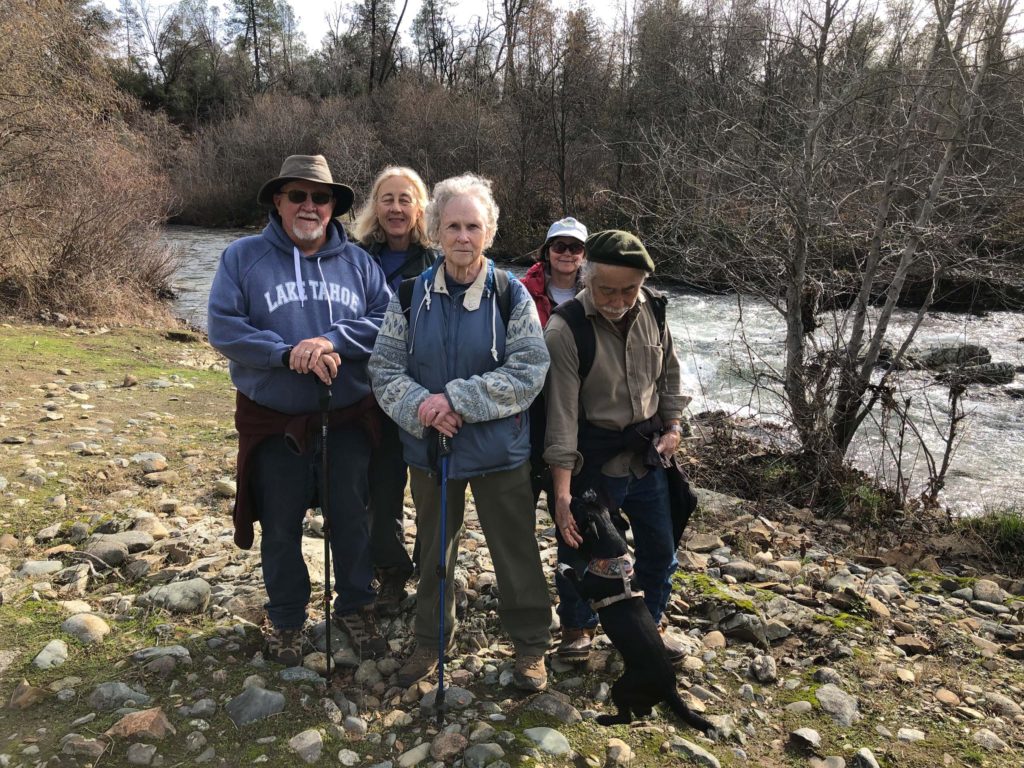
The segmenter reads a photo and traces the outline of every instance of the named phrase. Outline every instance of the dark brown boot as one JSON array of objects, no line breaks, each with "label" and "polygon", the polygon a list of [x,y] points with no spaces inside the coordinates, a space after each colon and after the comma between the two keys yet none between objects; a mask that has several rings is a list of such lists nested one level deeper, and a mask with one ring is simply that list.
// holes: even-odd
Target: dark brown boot
[{"label": "dark brown boot", "polygon": [[407,573],[397,568],[380,569],[378,578],[379,582],[374,607],[378,616],[389,617],[398,615],[401,611],[401,604],[408,594],[405,588],[408,577]]},{"label": "dark brown boot", "polygon": [[594,628],[584,628],[562,627],[562,638],[556,652],[558,658],[563,662],[576,664],[585,662],[590,656]]}]

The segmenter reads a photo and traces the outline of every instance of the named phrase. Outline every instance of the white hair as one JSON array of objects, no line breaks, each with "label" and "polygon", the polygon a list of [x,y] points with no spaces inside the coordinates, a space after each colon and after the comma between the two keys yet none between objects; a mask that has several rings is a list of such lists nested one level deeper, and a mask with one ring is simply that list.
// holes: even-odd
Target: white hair
[{"label": "white hair", "polygon": [[472,173],[462,175],[445,179],[434,186],[432,198],[426,210],[427,232],[429,239],[434,242],[439,242],[441,221],[445,207],[454,198],[464,196],[477,200],[483,209],[485,214],[486,234],[483,246],[485,250],[492,245],[496,234],[499,210],[491,191],[492,185],[491,180]]}]

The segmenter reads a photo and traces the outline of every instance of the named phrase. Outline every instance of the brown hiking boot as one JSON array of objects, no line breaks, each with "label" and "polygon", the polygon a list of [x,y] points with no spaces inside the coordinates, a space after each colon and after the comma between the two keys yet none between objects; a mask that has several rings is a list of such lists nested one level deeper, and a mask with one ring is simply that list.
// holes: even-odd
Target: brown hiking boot
[{"label": "brown hiking boot", "polygon": [[346,614],[334,614],[333,618],[334,624],[348,636],[353,649],[361,659],[375,659],[383,657],[388,649],[387,643],[378,626],[372,605],[368,605]]},{"label": "brown hiking boot", "polygon": [[425,678],[436,670],[438,659],[438,653],[436,647],[418,645],[413,652],[398,671],[397,684],[401,687],[406,688]]},{"label": "brown hiking boot", "polygon": [[[408,687],[433,673],[437,667],[438,655],[437,647],[434,642],[426,646],[419,644],[403,665],[398,671],[397,684],[402,687]],[[445,653],[446,664],[450,656],[454,655],[456,651],[456,642],[453,634],[449,641]]]},{"label": "brown hiking boot", "polygon": [[592,641],[595,629],[587,628],[563,627],[561,641],[557,649],[556,654],[561,661],[568,663],[581,663],[586,661],[590,656]]},{"label": "brown hiking boot", "polygon": [[389,568],[380,570],[379,577],[379,584],[375,601],[374,608],[377,614],[382,617],[390,617],[398,615],[401,611],[401,602],[406,598],[407,594],[405,587],[408,578],[406,573],[397,568]]},{"label": "brown hiking boot", "polygon": [[544,655],[517,654],[513,675],[513,680],[516,687],[521,690],[531,692],[541,692],[547,687],[547,675]]},{"label": "brown hiking boot", "polygon": [[301,628],[281,629],[273,627],[265,635],[265,658],[270,661],[275,662],[287,667],[301,666],[303,659],[303,638]]}]

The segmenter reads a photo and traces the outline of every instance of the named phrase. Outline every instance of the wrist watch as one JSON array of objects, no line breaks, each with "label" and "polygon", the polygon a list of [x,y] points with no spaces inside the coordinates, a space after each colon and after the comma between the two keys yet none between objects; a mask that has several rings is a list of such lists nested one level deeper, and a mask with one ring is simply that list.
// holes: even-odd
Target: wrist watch
[{"label": "wrist watch", "polygon": [[665,430],[667,432],[673,432],[677,434],[681,435],[683,431],[681,424],[677,423],[668,426]]}]

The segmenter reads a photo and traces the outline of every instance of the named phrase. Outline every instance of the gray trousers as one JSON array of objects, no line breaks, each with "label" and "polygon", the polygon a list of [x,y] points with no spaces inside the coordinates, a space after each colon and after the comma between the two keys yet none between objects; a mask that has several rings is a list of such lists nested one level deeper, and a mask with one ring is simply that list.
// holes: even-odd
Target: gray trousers
[{"label": "gray trousers", "polygon": [[[541,564],[535,530],[535,514],[528,462],[514,469],[461,480],[449,480],[447,488],[445,629],[446,639],[451,637],[455,624],[453,575],[458,546],[463,530],[466,486],[472,490],[478,516],[494,567],[499,593],[498,613],[504,628],[510,637],[518,654],[539,655],[546,653],[550,645],[551,602]],[[436,476],[410,466],[411,487],[417,505],[418,535],[421,546],[421,575],[417,591],[415,634],[419,646],[434,647],[438,645],[440,586],[436,570],[440,561],[440,487]]]}]

